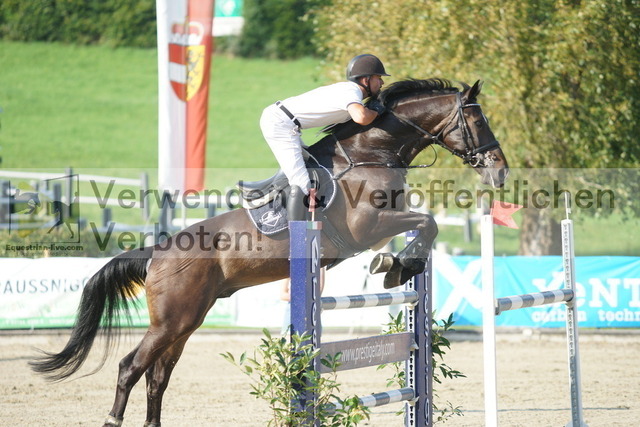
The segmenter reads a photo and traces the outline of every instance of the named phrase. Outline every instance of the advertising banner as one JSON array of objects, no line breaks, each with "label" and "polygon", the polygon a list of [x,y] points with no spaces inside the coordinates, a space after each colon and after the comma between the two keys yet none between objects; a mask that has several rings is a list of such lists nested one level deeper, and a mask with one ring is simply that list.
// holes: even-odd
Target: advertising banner
[{"label": "advertising banner", "polygon": [[[611,327],[620,328],[640,328],[640,257],[613,257],[576,257],[576,280],[580,327],[595,328]],[[482,322],[481,259],[476,256],[451,256],[438,254],[434,260],[434,303],[439,317],[444,318],[453,312],[456,325],[480,326]],[[494,258],[496,298],[559,289],[563,287],[562,257],[558,256],[530,257],[511,256]],[[560,303],[505,312],[496,318],[496,326],[507,326],[540,328],[565,326],[565,305]]]},{"label": "advertising banner", "polygon": [[[73,327],[82,292],[92,276],[110,260],[110,258],[57,258],[30,259],[18,258],[14,259],[0,258],[0,329],[25,329]],[[210,311],[205,320],[205,325],[229,325],[234,323],[236,315],[234,302],[226,299],[217,302],[215,308]],[[132,310],[132,326],[148,326],[149,318],[144,295],[140,294],[136,304],[137,310]]]},{"label": "advertising banner", "polygon": [[[110,258],[61,258],[34,259],[14,258],[0,258],[0,329],[19,329],[72,327],[82,291],[89,280]],[[576,257],[578,320],[580,328],[640,328],[640,257]],[[457,326],[482,326],[480,256],[451,256],[434,251],[434,307],[439,318],[445,318],[452,312]],[[282,325],[285,307],[280,298],[280,284],[276,282],[241,290],[229,298],[219,299],[205,319],[204,326],[278,327]],[[563,288],[562,257],[546,256],[542,257],[495,257],[495,296],[502,297]],[[325,295],[337,296],[386,291],[382,287],[383,275],[368,275],[368,266],[373,253],[365,252],[361,256],[348,260],[327,272]],[[565,303],[550,305],[507,311],[496,318],[496,325],[507,327],[547,328],[565,328]],[[323,324],[328,327],[380,326],[389,320],[387,314],[398,306],[369,308],[365,310],[342,310],[330,311],[323,314]],[[148,325],[148,313],[144,296],[140,294],[132,325],[144,327]]]}]

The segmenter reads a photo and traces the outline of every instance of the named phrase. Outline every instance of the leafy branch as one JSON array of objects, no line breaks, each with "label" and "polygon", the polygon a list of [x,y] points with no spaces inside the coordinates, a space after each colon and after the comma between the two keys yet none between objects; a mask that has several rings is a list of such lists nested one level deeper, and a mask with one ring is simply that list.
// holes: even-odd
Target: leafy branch
[{"label": "leafy branch", "polygon": [[[314,362],[319,356],[320,349],[314,349],[312,344],[308,343],[310,335],[292,335],[291,343],[284,337],[273,337],[267,329],[263,329],[264,337],[252,356],[248,358],[245,351],[237,361],[230,352],[220,353],[226,360],[240,368],[242,372],[252,379],[252,395],[267,402],[271,410],[270,426],[297,426],[308,425],[308,420],[313,419],[319,421],[324,426],[355,426],[361,421],[369,419],[369,409],[362,406],[357,396],[353,396],[343,399],[337,396],[341,386],[336,382],[336,371],[340,354],[321,359],[320,362],[332,371],[328,374],[322,375],[314,367]],[[291,408],[297,403],[299,394],[304,392],[315,395],[316,399],[298,405],[295,411]]]},{"label": "leafy branch", "polygon": [[[454,322],[451,314],[447,319],[440,322],[434,318],[432,321],[432,327],[431,340],[433,381],[442,385],[442,380],[448,378],[449,380],[466,376],[459,371],[452,368],[443,362],[446,351],[450,349],[451,343],[444,335],[447,331],[453,331],[452,327]],[[462,412],[459,406],[454,406],[450,401],[446,401],[444,408],[435,404],[435,398],[439,397],[434,388],[433,393],[434,402],[433,407],[435,422],[445,422],[453,416],[463,416]],[[406,377],[404,369],[401,362],[379,365],[378,370],[388,368],[392,371],[392,375],[387,381],[387,386],[401,388],[406,387]],[[393,334],[407,331],[406,330],[403,312],[401,310],[395,317],[389,313],[390,320],[385,326],[384,334]],[[399,411],[400,415],[404,411]]]}]

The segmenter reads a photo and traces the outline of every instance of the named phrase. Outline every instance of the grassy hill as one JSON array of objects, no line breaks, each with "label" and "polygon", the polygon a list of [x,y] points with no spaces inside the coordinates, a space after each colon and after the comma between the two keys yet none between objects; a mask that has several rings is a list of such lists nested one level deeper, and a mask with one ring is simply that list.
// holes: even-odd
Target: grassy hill
[{"label": "grassy hill", "polygon": [[[0,105],[2,109],[0,139],[4,168],[27,168],[50,169],[70,167],[78,168],[135,169],[157,167],[157,59],[155,49],[115,49],[99,46],[84,47],[44,43],[22,43],[0,42]],[[210,168],[275,168],[276,163],[260,132],[258,122],[262,109],[276,100],[299,93],[326,82],[321,79],[318,60],[305,59],[288,62],[229,58],[218,56],[213,59],[206,166]]]}]

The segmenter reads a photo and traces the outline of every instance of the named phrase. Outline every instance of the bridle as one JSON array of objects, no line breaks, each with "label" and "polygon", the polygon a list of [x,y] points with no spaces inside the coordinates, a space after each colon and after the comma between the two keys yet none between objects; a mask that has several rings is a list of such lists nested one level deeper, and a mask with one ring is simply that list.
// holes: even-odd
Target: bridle
[{"label": "bridle", "polygon": [[[476,103],[463,105],[460,91],[456,95],[456,105],[445,119],[446,122],[435,135],[421,127],[408,118],[392,110],[387,111],[404,124],[412,127],[430,141],[429,145],[434,143],[444,148],[452,154],[462,159],[464,164],[470,164],[473,168],[480,167],[489,167],[493,165],[493,159],[489,159],[484,156],[485,152],[501,147],[497,140],[481,146],[474,144],[474,140],[464,116],[463,109],[481,105]],[[398,167],[398,163],[370,162],[354,162],[342,146],[337,136],[333,134],[336,145],[340,153],[349,163],[346,169],[334,176],[333,180],[338,180],[353,168],[360,167],[382,167],[393,168]],[[458,127],[462,133],[465,148],[464,152],[451,148],[443,142],[445,132],[457,118]],[[413,149],[419,140],[413,142],[409,145],[405,144],[400,149],[397,154],[403,169],[432,167],[435,163],[438,157],[429,165],[409,165],[404,162],[402,155],[404,151]]]},{"label": "bridle", "polygon": [[[460,91],[456,95],[456,105],[448,117],[448,121],[440,129],[436,134],[433,134],[397,112],[390,110],[390,113],[401,122],[416,129],[424,137],[447,150],[452,154],[462,159],[464,164],[469,164],[473,167],[480,167],[491,166],[485,157],[480,155],[492,150],[500,147],[499,141],[495,140],[485,145],[479,146],[479,142],[474,144],[474,139],[469,129],[468,124],[464,117],[463,109],[481,105],[476,103],[468,104],[463,104]],[[445,132],[456,119],[459,128],[462,133],[462,138],[465,145],[465,151],[463,152],[451,148],[445,144],[443,140]],[[433,164],[427,165],[423,165],[407,166],[407,168],[422,168],[431,166],[435,163],[435,159]],[[405,146],[399,151],[402,152]],[[411,149],[415,144],[413,142]]]}]

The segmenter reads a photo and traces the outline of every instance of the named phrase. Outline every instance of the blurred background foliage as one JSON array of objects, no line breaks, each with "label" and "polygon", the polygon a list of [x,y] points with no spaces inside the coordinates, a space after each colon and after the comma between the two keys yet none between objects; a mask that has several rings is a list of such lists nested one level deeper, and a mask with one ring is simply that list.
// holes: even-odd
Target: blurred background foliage
[{"label": "blurred background foliage", "polygon": [[[640,42],[640,2],[636,0],[600,0],[578,1],[534,0],[525,1],[455,0],[418,1],[414,0],[380,0],[373,2],[345,0],[313,10],[319,52],[329,64],[346,63],[355,53],[370,52],[382,58],[394,80],[409,77],[421,78],[435,76],[472,83],[479,78],[485,81],[481,103],[513,168],[637,168],[640,162]],[[527,209],[523,214],[520,254],[542,255],[559,252],[558,213],[545,209]],[[619,207],[637,223],[640,206],[635,196],[640,188],[637,180],[628,181],[624,173],[614,184],[630,197],[619,201]],[[573,183],[566,182],[567,188],[598,188],[598,182],[585,182],[578,172]],[[334,79],[343,77],[336,73]]]},{"label": "blurred background foliage", "polygon": [[244,14],[245,23],[235,51],[231,52],[244,57],[258,57],[284,59],[289,59],[316,55],[316,47],[313,43],[314,32],[313,21],[309,19],[309,12],[313,7],[328,3],[318,0],[244,0]]},{"label": "blurred background foliage", "polygon": [[436,1],[386,0],[367,2],[345,0],[315,10],[316,40],[328,63],[346,63],[357,52],[371,52],[383,58],[394,78],[438,76],[472,83],[479,78],[485,81],[483,102],[491,113],[492,127],[502,138],[520,167],[636,167],[640,161],[639,122],[633,118],[640,117],[640,2],[631,0],[541,1],[440,0]]},{"label": "blurred background foliage", "polygon": [[[245,24],[242,35],[216,40],[220,52],[239,56],[286,59],[314,56],[323,62],[329,81],[344,80],[344,65],[355,55],[368,52],[381,57],[392,77],[386,82],[408,78],[440,77],[470,83],[480,79],[485,81],[481,103],[513,168],[637,168],[640,163],[640,48],[640,0],[432,0],[381,0],[366,2],[358,0],[244,0]],[[155,4],[154,0],[3,0],[0,4],[0,38],[8,40],[40,41],[152,48],[156,46]],[[558,218],[548,211],[529,209],[523,220],[523,239],[548,239],[547,243],[538,246],[549,252]],[[628,199],[618,201],[617,207],[637,222],[640,206],[636,199],[640,184],[637,180],[628,180],[628,174],[613,174],[609,177]],[[575,183],[566,183],[567,188],[598,188],[598,182],[585,181],[583,175],[577,174]],[[439,164],[449,167],[460,167],[455,158],[440,159]],[[538,252],[520,249],[522,253],[543,254]],[[417,159],[428,164],[430,158]]]},{"label": "blurred background foliage", "polygon": [[17,41],[56,41],[75,44],[104,44],[116,47],[122,46],[137,47],[156,47],[156,12],[155,1],[150,0],[4,0],[0,4],[0,38]]}]

